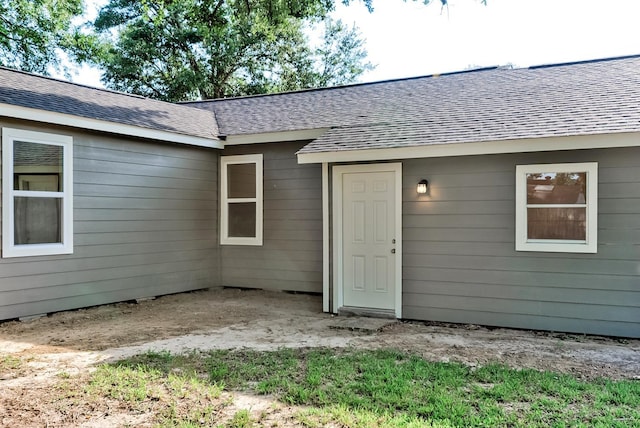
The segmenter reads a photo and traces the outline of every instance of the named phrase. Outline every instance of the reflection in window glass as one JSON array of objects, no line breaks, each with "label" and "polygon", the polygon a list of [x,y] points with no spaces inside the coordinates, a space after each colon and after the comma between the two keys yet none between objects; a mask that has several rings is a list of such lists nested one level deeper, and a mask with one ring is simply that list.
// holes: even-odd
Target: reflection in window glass
[{"label": "reflection in window glass", "polygon": [[61,230],[61,199],[57,198],[17,197],[14,200],[14,245],[52,243],[62,243]]},{"label": "reflection in window glass", "polygon": [[14,190],[48,191],[59,192],[63,191],[62,187],[63,167],[63,147],[58,145],[43,144],[20,141],[14,141],[14,151],[13,155],[14,161]]},{"label": "reflection in window glass", "polygon": [[517,251],[570,252],[575,253],[598,253],[598,162],[593,162],[530,165],[516,165],[516,228],[515,247]]},{"label": "reflection in window glass", "polygon": [[252,198],[256,197],[256,163],[241,163],[239,164],[227,164],[227,170],[228,198]]},{"label": "reflection in window glass", "polygon": [[256,237],[256,202],[247,202],[245,203],[229,203],[228,208],[228,237]]},{"label": "reflection in window glass", "polygon": [[[586,240],[586,205],[587,201],[586,192],[587,172],[539,172],[526,174],[527,198],[527,239],[567,240]],[[578,208],[572,208],[571,206],[585,206]]]},{"label": "reflection in window glass", "polygon": [[586,208],[527,208],[528,231],[527,235],[529,239],[571,240],[586,240]]},{"label": "reflection in window glass", "polygon": [[527,204],[586,204],[586,172],[576,172],[556,173],[546,172],[544,173],[530,173],[526,175],[527,179]]}]

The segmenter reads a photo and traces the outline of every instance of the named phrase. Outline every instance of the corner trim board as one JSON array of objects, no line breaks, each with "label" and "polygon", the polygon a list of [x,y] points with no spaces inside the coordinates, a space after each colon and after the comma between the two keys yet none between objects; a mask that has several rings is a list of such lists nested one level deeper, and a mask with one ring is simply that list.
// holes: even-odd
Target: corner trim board
[{"label": "corner trim board", "polygon": [[323,272],[322,276],[323,280],[323,312],[330,312],[330,300],[329,296],[330,290],[330,251],[329,232],[330,228],[329,195],[329,170],[328,163],[322,163],[322,219],[323,241]]}]

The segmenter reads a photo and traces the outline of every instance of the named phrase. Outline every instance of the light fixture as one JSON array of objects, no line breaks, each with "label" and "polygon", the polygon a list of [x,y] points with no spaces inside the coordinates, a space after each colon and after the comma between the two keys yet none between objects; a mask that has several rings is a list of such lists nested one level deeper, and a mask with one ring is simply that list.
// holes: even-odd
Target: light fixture
[{"label": "light fixture", "polygon": [[427,193],[428,181],[429,180],[423,179],[417,184],[417,193],[419,194],[423,194]]}]

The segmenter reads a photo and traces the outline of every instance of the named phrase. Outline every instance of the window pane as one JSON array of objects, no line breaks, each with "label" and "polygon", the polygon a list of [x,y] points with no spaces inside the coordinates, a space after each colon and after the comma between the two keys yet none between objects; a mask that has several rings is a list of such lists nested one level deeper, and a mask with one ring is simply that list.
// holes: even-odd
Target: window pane
[{"label": "window pane", "polygon": [[228,164],[227,168],[228,198],[252,198],[256,197],[256,163],[246,163],[244,164]]},{"label": "window pane", "polygon": [[528,234],[528,239],[580,240],[586,240],[586,208],[527,208]]},{"label": "window pane", "polygon": [[256,237],[256,202],[251,202],[247,203],[228,203],[228,237]]},{"label": "window pane", "polygon": [[63,155],[63,146],[41,144],[19,141],[14,141],[14,190],[51,191],[57,192],[62,191]]},{"label": "window pane", "polygon": [[586,204],[586,172],[579,172],[557,173],[550,172],[546,173],[531,173],[527,174],[527,204]]},{"label": "window pane", "polygon": [[16,197],[14,200],[14,245],[49,243],[61,243],[61,204],[62,200],[58,198],[44,198]]}]

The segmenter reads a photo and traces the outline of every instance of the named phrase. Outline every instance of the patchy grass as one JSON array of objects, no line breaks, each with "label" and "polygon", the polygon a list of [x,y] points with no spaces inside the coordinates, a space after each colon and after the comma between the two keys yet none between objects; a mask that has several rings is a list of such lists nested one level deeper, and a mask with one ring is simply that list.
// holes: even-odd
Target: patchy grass
[{"label": "patchy grass", "polygon": [[0,356],[0,379],[8,378],[13,377],[17,377],[22,375],[25,367],[24,362],[22,359],[9,355]]},{"label": "patchy grass", "polygon": [[22,365],[22,361],[18,358],[10,355],[0,356],[0,373],[7,372],[19,369]]},{"label": "patchy grass", "polygon": [[[133,426],[142,424],[163,427],[187,427],[206,426],[229,427],[286,426],[296,425],[311,427],[335,426],[352,427],[461,427],[472,426],[527,427],[567,426],[640,427],[640,381],[580,380],[568,375],[530,370],[514,370],[497,364],[476,368],[454,363],[433,363],[414,355],[392,350],[379,351],[312,349],[266,352],[244,351],[220,351],[174,355],[167,353],[148,353],[111,364],[100,365],[92,373],[75,376],[64,372],[56,374],[56,387],[40,390],[34,408],[59,418],[59,425],[72,425],[91,420],[99,422],[107,415],[121,415],[118,425]],[[259,412],[233,406],[233,394],[263,395],[280,402]],[[13,376],[25,367],[25,362],[16,357],[0,357],[0,372]]]},{"label": "patchy grass", "polygon": [[[497,364],[475,369],[457,363],[433,363],[414,355],[391,350],[376,351],[315,349],[311,350],[283,350],[272,352],[237,351],[216,351],[204,354],[172,355],[165,353],[144,354],[112,365],[102,365],[92,376],[85,390],[89,395],[124,402],[137,411],[158,410],[157,421],[160,426],[191,426],[220,424],[226,403],[216,399],[224,389],[271,395],[288,404],[301,407],[294,417],[296,423],[312,427],[332,425],[351,427],[419,427],[510,426],[520,427],[577,426],[640,427],[640,382],[599,380],[586,382],[567,375],[529,370],[514,370]],[[239,410],[226,418],[223,426],[236,427],[257,426],[249,411]]]},{"label": "patchy grass", "polygon": [[171,427],[213,426],[219,418],[221,409],[225,408],[225,403],[219,399],[223,388],[215,383],[210,382],[202,365],[203,361],[199,354],[173,355],[166,353],[147,353],[141,358],[148,363],[139,362],[135,363],[131,360],[118,363],[101,365],[90,377],[83,391],[83,396],[98,400],[107,399],[130,412],[155,413],[158,426]]}]

